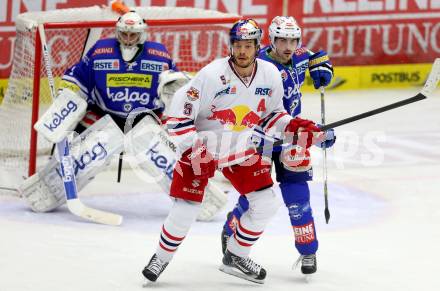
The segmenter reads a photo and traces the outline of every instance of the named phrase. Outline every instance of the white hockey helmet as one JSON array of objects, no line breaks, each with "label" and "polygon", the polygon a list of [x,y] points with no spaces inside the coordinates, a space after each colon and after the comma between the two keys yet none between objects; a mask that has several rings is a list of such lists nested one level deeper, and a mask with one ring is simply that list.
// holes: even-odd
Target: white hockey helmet
[{"label": "white hockey helmet", "polygon": [[[116,37],[121,44],[128,47],[133,46],[144,43],[146,39],[146,33],[147,25],[144,20],[139,14],[134,11],[130,11],[121,16],[118,20],[116,26]],[[123,32],[134,33],[138,33],[138,38],[132,43],[128,44],[124,43],[121,33]]]},{"label": "white hockey helmet", "polygon": [[298,39],[298,44],[297,48],[301,48],[301,29],[294,18],[290,16],[291,17],[281,16],[276,16],[272,21],[269,27],[269,36],[272,49],[275,49],[275,40],[278,36],[278,38],[287,38]]}]

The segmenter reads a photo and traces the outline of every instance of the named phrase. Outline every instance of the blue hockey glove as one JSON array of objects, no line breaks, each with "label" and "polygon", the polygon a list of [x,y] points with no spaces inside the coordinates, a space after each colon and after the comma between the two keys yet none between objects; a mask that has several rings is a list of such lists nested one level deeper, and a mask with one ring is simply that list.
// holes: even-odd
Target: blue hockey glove
[{"label": "blue hockey glove", "polygon": [[319,51],[319,52],[312,55],[309,59],[309,71],[314,84],[315,90],[322,86],[326,86],[330,83],[333,76],[333,69],[327,53],[323,51]]},{"label": "blue hockey glove", "polygon": [[[317,147],[322,148],[329,148],[333,146],[336,140],[336,137],[334,129],[327,129],[329,130],[325,131],[325,139],[323,142],[319,142],[315,144]],[[318,127],[321,127],[319,124]]]}]

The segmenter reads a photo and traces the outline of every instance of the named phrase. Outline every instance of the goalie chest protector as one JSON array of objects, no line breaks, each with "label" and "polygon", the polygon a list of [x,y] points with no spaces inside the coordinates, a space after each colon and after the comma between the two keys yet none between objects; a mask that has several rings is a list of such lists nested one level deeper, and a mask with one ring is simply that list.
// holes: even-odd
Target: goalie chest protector
[{"label": "goalie chest protector", "polygon": [[174,64],[169,54],[164,45],[154,42],[145,42],[141,52],[135,58],[132,62],[125,62],[122,57],[117,39],[104,39],[98,41],[89,51],[85,57],[77,64],[69,69],[63,77],[63,80],[75,84],[84,93],[88,96],[88,102],[96,105],[105,111],[123,117],[127,117],[130,112],[136,108],[159,109],[163,107],[157,95],[157,90],[159,75],[162,71],[170,69],[176,69]]}]

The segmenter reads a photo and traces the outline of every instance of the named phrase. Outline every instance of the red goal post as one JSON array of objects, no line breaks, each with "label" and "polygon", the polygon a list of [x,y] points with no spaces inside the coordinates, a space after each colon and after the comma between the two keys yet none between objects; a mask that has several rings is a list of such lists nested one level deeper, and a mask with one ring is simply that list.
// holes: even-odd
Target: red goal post
[{"label": "red goal post", "polygon": [[[21,176],[32,175],[37,170],[37,161],[49,157],[51,145],[42,138],[38,138],[33,125],[51,102],[45,67],[42,58],[42,49],[40,36],[37,30],[38,24],[43,24],[49,49],[53,75],[57,87],[65,70],[78,61],[86,50],[98,39],[113,36],[118,15],[107,8],[93,7],[87,8],[65,9],[47,12],[26,13],[19,16],[17,20],[17,38],[15,44],[12,70],[6,95],[0,107],[0,130],[6,133],[0,145],[0,159],[3,169],[18,168]],[[180,70],[195,72],[214,59],[226,56],[229,52],[228,43],[229,39],[228,31],[234,22],[241,18],[237,15],[234,15],[194,8],[160,7],[134,8],[146,19],[148,39],[164,43]]]}]

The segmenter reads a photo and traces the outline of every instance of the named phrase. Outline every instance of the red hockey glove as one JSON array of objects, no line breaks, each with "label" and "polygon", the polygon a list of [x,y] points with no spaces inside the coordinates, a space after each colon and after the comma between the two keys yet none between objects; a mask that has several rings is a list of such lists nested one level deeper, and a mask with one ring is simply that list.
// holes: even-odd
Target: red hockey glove
[{"label": "red hockey glove", "polygon": [[[286,138],[290,139],[293,144],[297,144],[303,147],[308,148],[315,143],[319,141],[324,138],[324,133],[319,129],[314,122],[309,120],[303,119],[297,117],[291,120],[285,129]],[[295,134],[299,135],[297,140],[293,139],[293,135],[297,135]]]},{"label": "red hockey glove", "polygon": [[207,179],[213,177],[216,169],[216,165],[214,160],[211,154],[207,150],[206,145],[200,142],[196,142],[196,144],[191,148],[190,148],[183,153],[181,158],[176,166],[183,170],[182,173],[184,173],[189,170],[199,179]]}]

